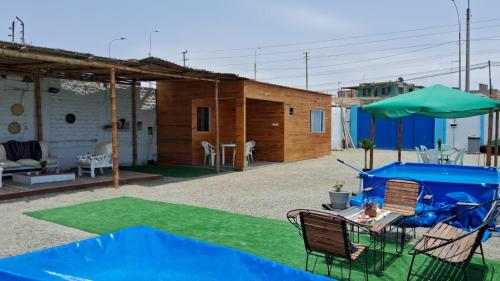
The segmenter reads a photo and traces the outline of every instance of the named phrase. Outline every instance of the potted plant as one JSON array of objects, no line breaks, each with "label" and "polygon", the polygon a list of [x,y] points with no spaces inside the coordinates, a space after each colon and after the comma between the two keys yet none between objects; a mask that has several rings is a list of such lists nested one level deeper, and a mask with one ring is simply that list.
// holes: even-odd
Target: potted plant
[{"label": "potted plant", "polygon": [[360,142],[359,142],[361,147],[364,151],[364,166],[363,171],[367,171],[371,170],[367,167],[368,151],[375,147],[374,143],[371,139],[367,138],[360,140]]},{"label": "potted plant", "polygon": [[331,207],[334,209],[344,209],[346,208],[350,193],[348,192],[343,192],[342,190],[346,181],[338,180],[337,180],[334,186],[333,185],[333,190],[329,192],[330,199],[331,203]]}]

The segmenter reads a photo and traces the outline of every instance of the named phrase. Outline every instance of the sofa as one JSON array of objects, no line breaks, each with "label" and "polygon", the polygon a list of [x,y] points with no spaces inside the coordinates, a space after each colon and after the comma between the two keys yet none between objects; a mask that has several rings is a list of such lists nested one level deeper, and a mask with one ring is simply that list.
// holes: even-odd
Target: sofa
[{"label": "sofa", "polygon": [[49,154],[48,145],[47,143],[42,141],[38,142],[30,142],[39,145],[41,159],[37,160],[32,158],[26,158],[17,159],[11,155],[18,155],[17,151],[15,151],[16,147],[21,147],[15,144],[22,144],[28,142],[15,142],[9,141],[10,149],[10,157],[6,150],[7,143],[0,144],[0,166],[3,170],[3,176],[8,176],[17,173],[27,171],[39,170],[41,167],[41,162],[46,161],[47,163],[47,168],[51,170],[54,169],[58,169],[59,166],[57,157],[54,157]]}]

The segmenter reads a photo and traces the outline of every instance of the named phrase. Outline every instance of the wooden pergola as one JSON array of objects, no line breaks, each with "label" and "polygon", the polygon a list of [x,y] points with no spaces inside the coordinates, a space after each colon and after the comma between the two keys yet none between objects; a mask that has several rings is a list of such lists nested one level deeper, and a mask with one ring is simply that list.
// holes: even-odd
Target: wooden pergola
[{"label": "wooden pergola", "polygon": [[[185,67],[153,57],[139,60],[123,60],[101,57],[86,53],[81,53],[57,49],[31,46],[0,41],[0,73],[5,74],[28,75],[34,78],[35,101],[36,133],[38,140],[43,140],[42,127],[40,78],[44,77],[48,78],[106,83],[110,84],[113,161],[113,184],[114,188],[119,188],[119,169],[117,125],[116,84],[123,84],[132,86],[132,139],[133,163],[137,164],[137,133],[136,110],[136,85],[142,81],[177,80],[190,80],[209,81],[214,83],[214,91],[216,122],[216,152],[219,156],[219,113],[218,109],[219,101],[219,81],[245,79],[233,74],[217,73]],[[217,156],[216,171],[220,172],[220,162]]]}]

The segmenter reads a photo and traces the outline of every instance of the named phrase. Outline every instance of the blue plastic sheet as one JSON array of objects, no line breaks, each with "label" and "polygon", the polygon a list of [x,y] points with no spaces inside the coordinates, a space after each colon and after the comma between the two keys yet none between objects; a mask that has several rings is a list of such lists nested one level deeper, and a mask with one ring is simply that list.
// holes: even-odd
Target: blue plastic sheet
[{"label": "blue plastic sheet", "polygon": [[77,281],[100,280],[112,281],[117,280],[137,280],[215,281],[234,280],[257,281],[264,280],[311,281],[329,281],[333,279],[306,272],[233,249],[186,238],[148,227],[139,226],[125,229],[105,235],[48,249],[25,254],[18,256],[0,259],[0,280],[7,281],[48,280],[66,280]]},{"label": "blue plastic sheet", "polygon": [[[360,175],[363,181],[363,188],[374,187],[368,198],[360,193],[349,201],[351,206],[361,206],[364,200],[377,201],[382,207],[386,181],[394,178],[414,180],[420,184],[420,195],[432,195],[432,201],[419,200],[416,210],[416,217],[407,219],[408,225],[425,226],[431,226],[470,207],[462,206],[457,206],[456,202],[483,203],[498,198],[498,189],[500,181],[499,171],[495,168],[451,165],[446,165],[411,163],[400,163],[396,162]],[[456,221],[450,222],[455,226],[467,230],[473,229],[481,224],[491,205],[486,205],[468,213]]]}]

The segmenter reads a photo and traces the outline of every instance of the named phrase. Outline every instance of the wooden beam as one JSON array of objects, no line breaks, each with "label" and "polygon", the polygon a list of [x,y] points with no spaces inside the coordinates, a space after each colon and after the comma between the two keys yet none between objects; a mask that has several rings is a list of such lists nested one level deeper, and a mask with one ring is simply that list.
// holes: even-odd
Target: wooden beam
[{"label": "wooden beam", "polygon": [[34,79],[34,88],[35,110],[35,114],[36,132],[37,140],[39,141],[43,141],[43,129],[42,116],[41,95],[41,79],[39,76],[35,76]]},{"label": "wooden beam", "polygon": [[492,141],[493,121],[493,113],[491,109],[490,108],[488,115],[488,134],[487,145],[486,166],[491,166],[492,145]]},{"label": "wooden beam", "polygon": [[216,173],[220,173],[220,162],[221,158],[220,151],[220,142],[219,113],[219,82],[217,79],[215,82],[215,107],[216,127],[216,140],[215,144],[216,148]]},{"label": "wooden beam", "polygon": [[151,70],[147,70],[139,67],[126,66],[117,64],[94,61],[91,59],[82,59],[70,58],[38,53],[33,53],[25,51],[5,49],[0,49],[0,57],[16,58],[23,59],[33,60],[36,62],[50,62],[77,66],[101,69],[114,69],[114,71],[121,71],[138,74],[144,74],[167,78],[179,78],[213,82],[214,79],[195,77],[179,74],[174,74]]},{"label": "wooden beam", "polygon": [[398,162],[401,162],[401,158],[402,142],[402,135],[403,123],[403,119],[401,118],[399,118],[398,139],[397,141],[398,149]]},{"label": "wooden beam", "polygon": [[132,103],[132,109],[131,107],[132,113],[132,154],[133,164],[134,166],[138,164],[137,153],[137,94],[136,81],[134,80],[131,87]]},{"label": "wooden beam", "polygon": [[111,107],[111,111],[112,133],[112,141],[113,163],[113,187],[119,188],[119,156],[118,145],[117,122],[117,116],[116,93],[115,72],[115,68],[110,68],[110,79]]},{"label": "wooden beam", "polygon": [[498,147],[499,127],[499,110],[496,110],[495,113],[495,143],[494,145],[495,149],[494,166],[497,167],[498,167],[498,151],[499,145]]},{"label": "wooden beam", "polygon": [[[375,144],[375,118],[373,115],[371,118],[371,139]],[[372,148],[370,150],[370,169],[373,169],[373,160],[374,150],[372,145]]]},{"label": "wooden beam", "polygon": [[243,170],[247,164],[247,160],[245,156],[246,150],[246,100],[243,96],[243,98],[235,98],[235,127],[236,153],[237,151],[236,160],[236,164],[235,166],[237,170]]}]

